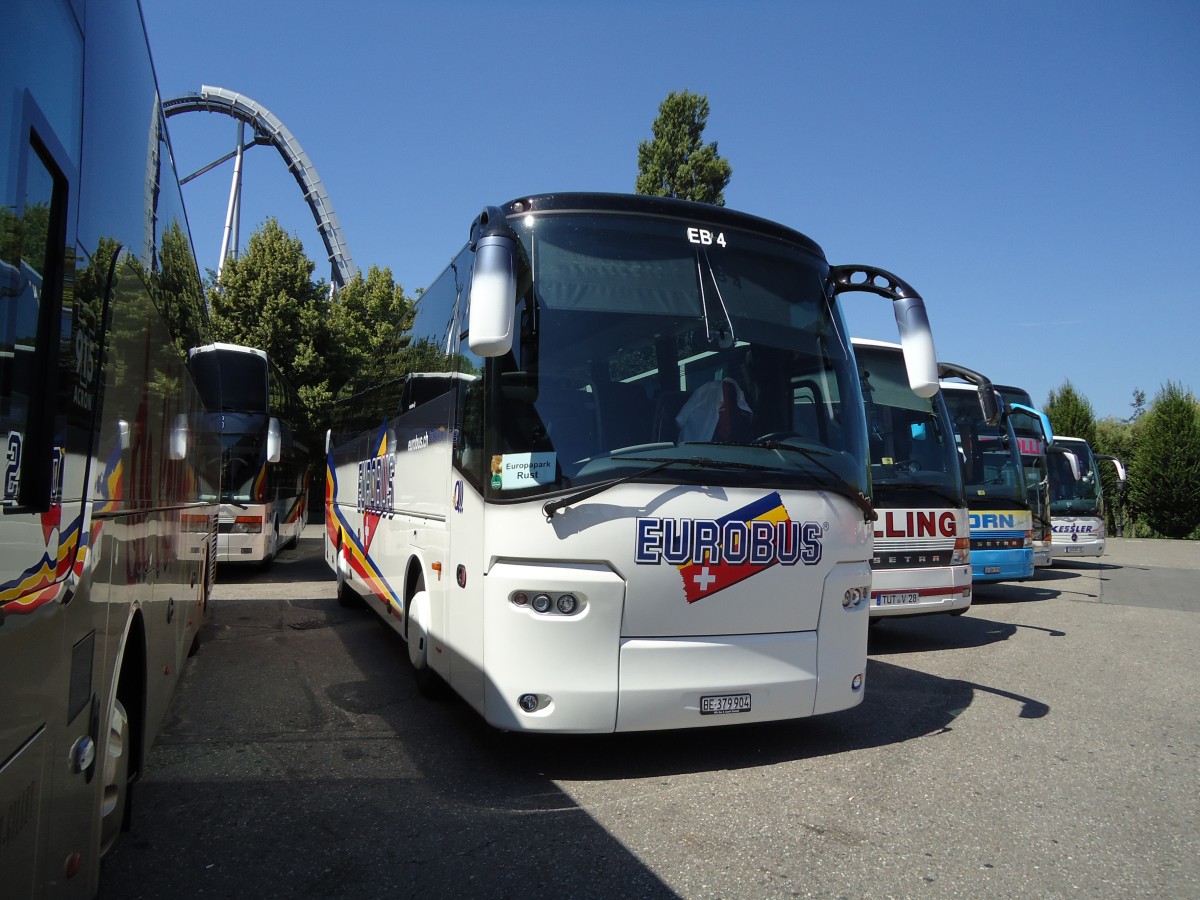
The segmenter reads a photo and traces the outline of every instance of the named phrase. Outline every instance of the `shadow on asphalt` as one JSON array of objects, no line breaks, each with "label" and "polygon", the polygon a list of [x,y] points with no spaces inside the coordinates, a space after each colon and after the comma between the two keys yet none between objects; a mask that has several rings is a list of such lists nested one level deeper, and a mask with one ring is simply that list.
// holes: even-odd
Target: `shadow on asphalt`
[{"label": "shadow on asphalt", "polygon": [[[370,639],[371,649],[347,643],[347,648],[362,666],[368,658],[388,658],[387,673],[356,685],[356,690],[403,692],[404,700],[387,706],[389,725],[405,736],[407,752],[435,782],[441,779],[447,760],[456,772],[479,771],[480,777],[470,790],[482,805],[505,807],[529,802],[513,785],[528,784],[540,778],[585,781],[657,777],[682,774],[734,770],[831,755],[862,748],[899,743],[947,731],[980,690],[1010,697],[1019,705],[1015,714],[1025,718],[1045,715],[1049,707],[1035,700],[967,681],[947,679],[874,658],[867,660],[865,697],[861,705],[848,711],[795,721],[673,731],[594,735],[543,735],[499,732],[487,725],[475,711],[454,694],[434,702],[417,695],[402,638],[382,625]],[[1016,631],[1014,626],[968,618],[952,622],[944,635],[881,635],[879,655],[950,646],[971,647],[1006,639]],[[428,727],[437,729],[436,739],[413,742],[412,737]],[[364,609],[347,613],[369,619],[376,614]],[[452,778],[444,783],[444,789],[462,791]],[[876,654],[876,638],[872,637],[872,654]]]},{"label": "shadow on asphalt", "polygon": [[872,634],[863,704],[845,712],[789,722],[662,732],[570,736],[497,732],[460,698],[428,700],[419,693],[402,639],[366,608],[344,609],[333,599],[301,597],[277,607],[235,602],[216,605],[204,648],[191,663],[146,780],[136,787],[134,826],[106,863],[99,898],[284,896],[304,898],[402,896],[670,898],[678,895],[555,782],[598,782],[710,773],[733,791],[743,770],[945,735],[981,691],[1013,700],[1013,719],[1045,716],[1047,704],[995,687],[939,677],[880,658],[924,650],[978,647],[1010,638],[1016,629],[974,615],[885,623]]}]

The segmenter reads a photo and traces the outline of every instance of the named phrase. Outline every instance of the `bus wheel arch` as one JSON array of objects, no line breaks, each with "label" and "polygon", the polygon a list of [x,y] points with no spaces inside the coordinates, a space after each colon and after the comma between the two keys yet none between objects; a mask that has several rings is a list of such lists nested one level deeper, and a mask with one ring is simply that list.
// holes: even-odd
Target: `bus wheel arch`
[{"label": "bus wheel arch", "polygon": [[336,589],[336,595],[339,605],[346,608],[353,608],[362,604],[357,592],[349,585],[349,563],[345,556],[343,543],[344,537],[343,531],[339,527],[335,559]]},{"label": "bus wheel arch", "polygon": [[147,652],[145,627],[140,610],[136,610],[130,621],[118,660],[118,671],[115,689],[107,708],[106,722],[101,728],[103,743],[97,765],[102,782],[99,793],[99,851],[101,856],[107,854],[115,844],[121,831],[129,829],[132,809],[131,788],[143,769],[147,679]]}]

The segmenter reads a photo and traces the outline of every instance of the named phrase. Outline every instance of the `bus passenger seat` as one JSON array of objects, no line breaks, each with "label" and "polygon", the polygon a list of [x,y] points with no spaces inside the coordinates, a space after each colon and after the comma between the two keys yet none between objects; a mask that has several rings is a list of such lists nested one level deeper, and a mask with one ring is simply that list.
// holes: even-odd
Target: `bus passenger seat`
[{"label": "bus passenger seat", "polygon": [[643,386],[637,383],[617,382],[607,382],[596,386],[596,399],[600,413],[603,439],[606,450],[610,451],[626,447],[657,441],[654,432],[654,405]]}]

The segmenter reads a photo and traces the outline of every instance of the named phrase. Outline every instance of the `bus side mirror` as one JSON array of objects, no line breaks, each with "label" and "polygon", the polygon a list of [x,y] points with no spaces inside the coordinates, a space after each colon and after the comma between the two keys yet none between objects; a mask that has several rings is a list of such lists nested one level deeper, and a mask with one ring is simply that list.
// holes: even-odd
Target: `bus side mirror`
[{"label": "bus side mirror", "polygon": [[1106,460],[1112,463],[1116,471],[1119,483],[1125,483],[1127,479],[1127,472],[1122,460],[1110,455],[1104,454],[1097,454],[1097,459]]},{"label": "bus side mirror", "polygon": [[[175,418],[170,437],[169,456],[170,460],[182,460],[186,458],[188,447],[188,422],[186,414],[179,414]],[[127,439],[127,436],[123,434],[122,441],[123,445]]]},{"label": "bus side mirror", "polygon": [[516,246],[512,239],[503,235],[488,235],[478,239],[469,300],[468,340],[471,351],[481,357],[497,357],[508,353],[512,348],[516,298]]},{"label": "bus side mirror", "polygon": [[282,443],[280,421],[275,417],[271,417],[268,422],[266,454],[267,452],[267,462],[272,463],[279,463],[281,456],[281,447]]},{"label": "bus side mirror", "polygon": [[994,426],[999,422],[1000,414],[1000,409],[995,392],[990,381],[979,385],[978,392],[981,414],[984,421],[990,426]]},{"label": "bus side mirror", "polygon": [[1073,479],[1075,481],[1079,481],[1081,476],[1080,462],[1078,456],[1073,452],[1065,450],[1057,450],[1061,455],[1065,457]]},{"label": "bus side mirror", "polygon": [[1071,469],[1073,478],[1077,481],[1081,479],[1081,470],[1079,458],[1075,453],[1072,452],[1067,454],[1068,463]]},{"label": "bus side mirror", "polygon": [[894,300],[893,306],[911,390],[920,397],[927,398],[934,396],[939,391],[938,365],[931,330],[923,301],[918,295]]},{"label": "bus side mirror", "polygon": [[326,433],[325,444],[325,452],[327,456],[331,453],[332,445],[332,429],[328,429]]}]

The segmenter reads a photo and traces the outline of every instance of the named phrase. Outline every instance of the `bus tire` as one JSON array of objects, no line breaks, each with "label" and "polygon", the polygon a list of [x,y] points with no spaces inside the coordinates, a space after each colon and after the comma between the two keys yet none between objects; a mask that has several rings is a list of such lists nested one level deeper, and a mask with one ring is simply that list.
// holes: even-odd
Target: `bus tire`
[{"label": "bus tire", "polygon": [[349,586],[348,564],[343,554],[340,533],[339,535],[335,568],[337,585],[336,592],[337,600],[340,606],[349,609],[361,606],[362,602],[357,593]]},{"label": "bus tire", "polygon": [[428,699],[437,699],[444,695],[444,683],[440,677],[429,665],[429,648],[428,625],[430,617],[430,602],[428,593],[424,589],[423,579],[419,579],[415,587],[415,591],[409,600],[406,616],[406,635],[409,659],[414,669],[418,691]]},{"label": "bus tire", "polygon": [[129,796],[129,765],[131,749],[130,744],[131,729],[125,708],[119,699],[114,700],[103,757],[99,762],[103,781],[100,796],[100,857],[105,856],[116,843],[120,833],[125,825]]}]

